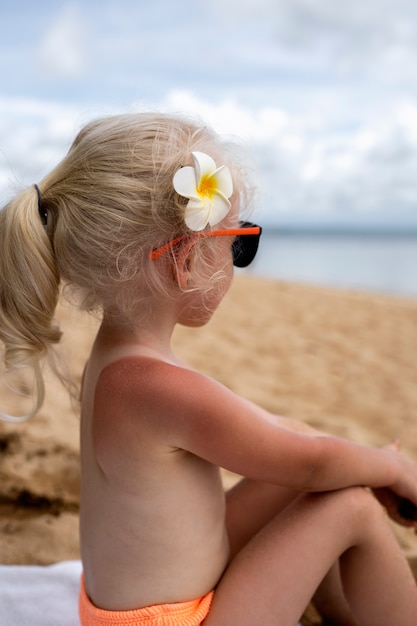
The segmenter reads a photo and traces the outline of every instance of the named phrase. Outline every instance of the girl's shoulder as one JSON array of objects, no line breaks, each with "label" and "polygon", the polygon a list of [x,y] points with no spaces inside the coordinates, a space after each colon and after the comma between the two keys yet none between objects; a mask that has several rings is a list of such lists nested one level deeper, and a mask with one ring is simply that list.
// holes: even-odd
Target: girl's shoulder
[{"label": "girl's shoulder", "polygon": [[118,413],[134,416],[135,421],[139,419],[145,420],[149,419],[152,424],[164,423],[167,418],[173,424],[177,415],[182,417],[187,406],[207,385],[216,384],[213,380],[183,364],[148,356],[129,356],[119,358],[104,366],[97,377],[94,395],[95,409],[101,414],[109,412],[113,413],[116,406]]},{"label": "girl's shoulder", "polygon": [[119,396],[127,394],[144,398],[148,394],[160,390],[168,390],[171,384],[179,383],[184,378],[199,376],[195,371],[182,364],[154,357],[146,356],[130,355],[118,358],[104,366],[97,377],[96,393],[113,393]]},{"label": "girl's shoulder", "polygon": [[[96,380],[92,413],[92,431],[95,453],[101,465],[108,467],[113,454],[115,465],[120,459],[119,453],[126,458],[140,454],[142,458],[179,450],[194,451],[195,442],[201,439],[211,420],[214,428],[225,408],[224,398],[233,394],[216,381],[184,365],[145,356],[123,356],[103,367]],[[211,429],[206,438],[211,438]]]}]

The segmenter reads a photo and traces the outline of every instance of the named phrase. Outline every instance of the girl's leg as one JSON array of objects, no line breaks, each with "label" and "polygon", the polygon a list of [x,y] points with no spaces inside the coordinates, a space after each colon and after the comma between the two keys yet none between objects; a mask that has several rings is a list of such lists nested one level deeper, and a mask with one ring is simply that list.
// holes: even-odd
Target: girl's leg
[{"label": "girl's leg", "polygon": [[226,524],[229,536],[231,555],[231,559],[265,526],[272,520],[285,508],[301,495],[294,490],[262,482],[244,478],[226,493]]},{"label": "girl's leg", "polygon": [[360,487],[322,494],[307,494],[288,506],[255,536],[232,560],[217,587],[211,611],[204,622],[204,626],[258,626],[295,626],[319,584],[339,557],[341,578],[345,595],[359,624],[369,626],[415,626],[417,613],[417,589],[409,568],[387,523],[384,512],[371,494]]},{"label": "girl's leg", "polygon": [[340,563],[337,561],[326,575],[320,584],[312,599],[312,603],[314,604],[323,620],[322,626],[359,626],[358,622],[352,614],[351,609],[346,599],[342,583],[340,572]]},{"label": "girl's leg", "polygon": [[[226,520],[231,544],[231,559],[235,556],[257,533],[280,513],[291,503],[300,496],[299,492],[287,488],[248,479],[243,479],[227,492],[227,516]],[[319,586],[312,600],[324,621],[324,626],[358,626],[358,622],[352,614],[343,592],[340,577],[339,564],[335,563]]]}]

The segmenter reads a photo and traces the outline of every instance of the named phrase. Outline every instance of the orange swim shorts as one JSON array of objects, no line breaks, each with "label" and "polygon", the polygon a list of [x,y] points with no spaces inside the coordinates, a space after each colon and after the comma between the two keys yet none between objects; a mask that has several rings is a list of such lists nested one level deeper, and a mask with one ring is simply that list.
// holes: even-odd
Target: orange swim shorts
[{"label": "orange swim shorts", "polygon": [[213,597],[214,591],[196,600],[169,604],[155,605],[139,609],[123,611],[113,611],[100,609],[93,604],[87,595],[84,583],[84,579],[82,576],[79,598],[79,615],[82,626],[198,626],[207,617]]}]

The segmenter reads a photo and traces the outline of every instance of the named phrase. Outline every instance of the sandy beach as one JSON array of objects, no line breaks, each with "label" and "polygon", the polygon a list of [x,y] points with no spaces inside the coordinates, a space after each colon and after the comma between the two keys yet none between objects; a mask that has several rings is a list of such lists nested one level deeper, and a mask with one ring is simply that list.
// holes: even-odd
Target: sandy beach
[{"label": "sandy beach", "polygon": [[[216,378],[236,392],[253,400],[272,412],[304,420],[317,428],[360,442],[380,446],[398,437],[406,453],[417,459],[417,301],[370,294],[341,291],[284,283],[240,274],[210,324],[200,329],[179,328],[175,336],[176,352],[194,367]],[[47,371],[47,398],[39,414],[28,423],[18,424],[0,423],[0,564],[50,564],[61,560],[79,558],[78,537],[79,466],[78,461],[78,421],[77,408],[51,373]],[[64,332],[62,351],[78,383],[98,324],[97,320],[64,305],[59,307],[57,317]],[[417,577],[417,536],[412,531],[393,525],[394,531]],[[3,386],[0,393],[0,409],[9,403],[8,391]],[[231,485],[236,477],[224,472],[225,485]],[[317,623],[312,613],[303,620],[305,624]]]}]

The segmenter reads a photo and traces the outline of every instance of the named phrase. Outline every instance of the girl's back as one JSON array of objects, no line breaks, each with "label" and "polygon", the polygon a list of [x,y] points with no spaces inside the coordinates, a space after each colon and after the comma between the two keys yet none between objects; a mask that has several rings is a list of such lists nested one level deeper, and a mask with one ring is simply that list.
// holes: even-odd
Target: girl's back
[{"label": "girl's back", "polygon": [[[182,366],[141,355],[142,350],[138,349],[138,356],[133,356],[131,347],[129,354],[105,365],[107,357],[96,343],[84,375],[82,398],[81,445],[81,514],[80,525],[82,556],[87,587],[94,603],[104,608],[115,610],[188,600],[208,593],[219,580],[228,559],[228,546],[224,523],[224,494],[218,468],[198,457],[176,447],[172,437],[173,429],[163,430],[162,425],[166,418],[179,428],[181,420],[177,402],[166,397],[170,379],[174,389],[184,372]],[[164,410],[170,402],[172,409],[165,419],[159,419],[158,410]],[[158,406],[157,398],[163,398],[163,406]]]}]

